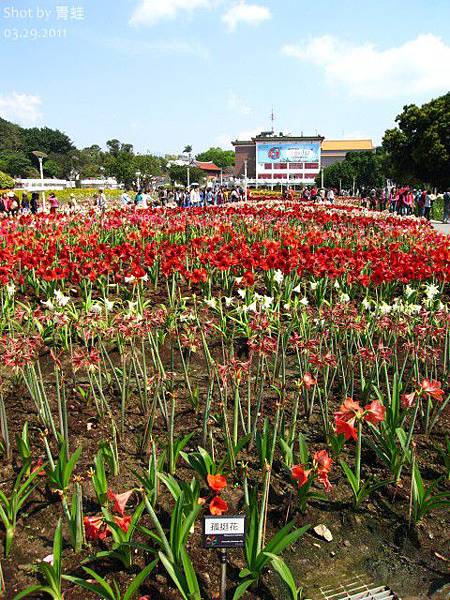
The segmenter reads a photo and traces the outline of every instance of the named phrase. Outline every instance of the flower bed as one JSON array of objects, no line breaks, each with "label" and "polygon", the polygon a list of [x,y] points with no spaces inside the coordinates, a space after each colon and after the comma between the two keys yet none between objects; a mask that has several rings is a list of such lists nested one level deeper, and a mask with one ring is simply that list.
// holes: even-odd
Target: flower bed
[{"label": "flower bed", "polygon": [[[286,586],[292,599],[303,576],[313,590],[314,555],[318,541],[311,527],[326,522],[342,542],[352,534],[350,526],[339,534],[343,520],[360,519],[356,554],[373,556],[360,545],[370,533],[370,517],[377,521],[382,548],[394,543],[392,518],[409,539],[419,539],[428,567],[421,567],[403,584],[406,591],[433,581],[433,572],[442,568],[440,553],[446,530],[440,523],[449,500],[448,389],[450,350],[448,283],[450,272],[450,241],[421,220],[368,212],[342,201],[333,207],[277,201],[192,209],[112,210],[101,216],[92,211],[79,214],[4,219],[0,224],[1,375],[0,418],[4,464],[0,500],[7,598],[28,585],[51,585],[54,598],[88,598],[94,591],[87,579],[115,581],[122,591],[133,585],[144,597],[208,599],[218,592],[219,562],[211,551],[202,550],[200,515],[248,514],[246,551],[232,551],[230,587],[235,598],[284,597],[278,586]],[[41,579],[17,566],[45,558],[54,537],[52,573],[40,562]],[[88,572],[79,568],[82,558],[93,558]],[[404,559],[415,562],[414,550],[408,550]],[[268,571],[279,573],[280,585]]]}]

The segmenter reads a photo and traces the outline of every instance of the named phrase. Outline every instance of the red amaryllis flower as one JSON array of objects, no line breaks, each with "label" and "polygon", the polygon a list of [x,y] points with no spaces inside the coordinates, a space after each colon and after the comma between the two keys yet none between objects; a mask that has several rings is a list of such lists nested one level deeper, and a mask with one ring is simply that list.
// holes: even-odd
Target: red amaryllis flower
[{"label": "red amaryllis flower", "polygon": [[361,416],[363,412],[359,402],[355,402],[352,398],[347,397],[341,406],[339,410],[335,412],[335,419],[337,420],[352,421],[352,425],[357,415],[358,416]]},{"label": "red amaryllis flower", "polygon": [[[355,428],[350,421],[345,421],[341,419],[336,419],[336,435],[344,434],[346,441],[352,438],[357,441],[357,432]],[[354,418],[353,421],[354,423]]]},{"label": "red amaryllis flower", "polygon": [[109,500],[114,501],[113,510],[119,514],[123,517],[126,505],[129,499],[133,492],[133,490],[130,490],[121,494],[115,494],[110,490],[108,490],[107,495]]},{"label": "red amaryllis flower", "polygon": [[312,470],[305,470],[302,465],[296,465],[291,468],[291,474],[293,478],[297,481],[298,485],[298,487],[302,487],[308,480],[309,475],[311,471]]},{"label": "red amaryllis flower", "polygon": [[45,470],[41,468],[43,464],[43,459],[39,458],[33,466],[32,464],[31,470],[31,474],[38,472],[38,476],[43,478],[46,474]]},{"label": "red amaryllis flower", "polygon": [[441,402],[442,402],[444,394],[441,383],[438,381],[425,379],[420,382],[420,386],[421,390],[433,398]]},{"label": "red amaryllis flower", "polygon": [[128,532],[132,517],[126,515],[122,517],[114,516],[114,521],[125,533]]},{"label": "red amaryllis flower", "polygon": [[401,401],[401,406],[404,408],[409,408],[413,405],[416,394],[415,392],[412,392],[408,394],[403,394],[400,399]]},{"label": "red amaryllis flower", "polygon": [[309,389],[315,385],[317,384],[317,380],[311,375],[312,374],[308,372],[304,374],[303,378],[303,382],[306,388]]},{"label": "red amaryllis flower", "polygon": [[331,491],[332,487],[329,481],[328,476],[329,471],[331,470],[332,460],[327,451],[325,450],[320,450],[315,453],[313,459],[313,465],[317,470],[317,476],[318,480],[322,483],[324,487],[327,492]]},{"label": "red amaryllis flower", "polygon": [[215,496],[212,500],[209,505],[210,513],[215,516],[219,516],[228,511],[228,504],[219,496]]},{"label": "red amaryllis flower", "polygon": [[207,483],[211,490],[218,493],[227,486],[227,482],[225,477],[224,476],[220,474],[214,475],[208,474],[207,477]]},{"label": "red amaryllis flower", "polygon": [[316,466],[319,473],[322,472],[327,473],[331,470],[332,460],[331,458],[326,450],[320,450],[315,453],[313,458],[313,462],[314,466]]},{"label": "red amaryllis flower", "polygon": [[365,406],[364,410],[363,419],[375,425],[376,424],[383,421],[385,417],[386,410],[382,403],[376,400]]},{"label": "red amaryllis flower", "polygon": [[332,488],[332,486],[328,478],[328,472],[324,471],[318,471],[318,475],[317,478],[323,485],[326,492],[330,492]]},{"label": "red amaryllis flower", "polygon": [[88,541],[103,540],[107,537],[110,533],[107,526],[102,517],[94,516],[85,516],[83,521],[85,530],[86,538]]}]

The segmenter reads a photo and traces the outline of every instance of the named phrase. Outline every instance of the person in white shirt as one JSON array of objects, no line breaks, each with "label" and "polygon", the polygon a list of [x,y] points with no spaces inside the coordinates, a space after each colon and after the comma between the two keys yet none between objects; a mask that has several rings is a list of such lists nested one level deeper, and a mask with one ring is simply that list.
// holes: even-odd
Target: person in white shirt
[{"label": "person in white shirt", "polygon": [[131,204],[132,202],[131,198],[129,195],[128,190],[125,190],[122,194],[120,200],[122,206],[127,206]]},{"label": "person in white shirt", "polygon": [[194,187],[191,189],[190,196],[190,200],[191,206],[198,206],[200,203],[200,193],[198,189],[199,188]]},{"label": "person in white shirt", "polygon": [[334,202],[335,197],[333,189],[330,188],[327,193],[327,199],[332,205]]}]

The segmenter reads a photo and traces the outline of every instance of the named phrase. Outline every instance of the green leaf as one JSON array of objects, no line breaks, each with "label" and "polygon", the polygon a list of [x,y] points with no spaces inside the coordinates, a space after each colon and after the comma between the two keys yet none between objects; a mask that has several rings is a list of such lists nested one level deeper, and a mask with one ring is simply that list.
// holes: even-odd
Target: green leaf
[{"label": "green leaf", "polygon": [[282,558],[271,553],[265,553],[271,560],[271,564],[275,570],[286,584],[290,592],[291,600],[297,600],[298,596],[298,591],[296,583],[292,573],[290,569],[286,564]]},{"label": "green leaf", "polygon": [[243,595],[249,587],[257,581],[256,579],[250,579],[241,583],[236,589],[233,596],[233,600],[239,600]]},{"label": "green leaf", "polygon": [[158,559],[156,559],[145,567],[134,579],[128,587],[123,597],[123,600],[132,600],[134,594],[136,593],[143,582],[154,568],[158,562]]},{"label": "green leaf", "polygon": [[355,498],[358,494],[359,490],[358,482],[356,477],[348,465],[344,460],[341,460],[340,463],[345,475],[346,475],[347,479],[349,482],[355,496]]},{"label": "green leaf", "polygon": [[181,556],[184,572],[188,586],[190,600],[201,600],[200,591],[197,577],[191,561],[185,548],[183,547],[181,550]]},{"label": "green leaf", "polygon": [[188,596],[186,595],[184,587],[183,582],[179,577],[173,565],[169,560],[165,554],[160,551],[158,555],[161,561],[167,572],[176,586],[180,592],[182,596],[183,600],[190,600]]}]

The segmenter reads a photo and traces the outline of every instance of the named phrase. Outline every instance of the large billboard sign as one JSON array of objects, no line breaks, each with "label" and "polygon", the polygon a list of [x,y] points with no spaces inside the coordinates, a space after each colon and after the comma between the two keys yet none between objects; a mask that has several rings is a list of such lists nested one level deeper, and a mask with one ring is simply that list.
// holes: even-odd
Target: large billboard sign
[{"label": "large billboard sign", "polygon": [[257,163],[284,163],[313,162],[319,163],[321,150],[320,147],[320,142],[284,142],[280,143],[257,143]]}]

